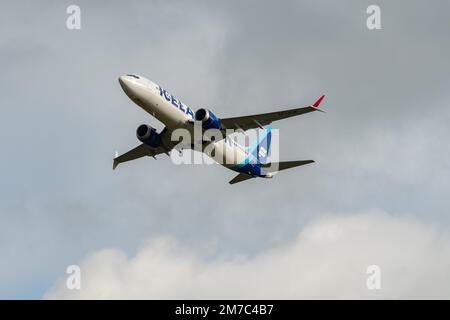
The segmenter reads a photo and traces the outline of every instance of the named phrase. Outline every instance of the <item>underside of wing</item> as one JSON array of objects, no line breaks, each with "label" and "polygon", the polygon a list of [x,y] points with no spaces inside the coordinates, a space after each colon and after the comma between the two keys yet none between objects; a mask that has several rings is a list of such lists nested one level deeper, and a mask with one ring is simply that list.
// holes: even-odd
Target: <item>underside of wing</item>
[{"label": "underside of wing", "polygon": [[224,129],[241,129],[245,130],[257,128],[262,128],[262,127],[271,123],[274,121],[281,120],[287,118],[304,114],[315,111],[323,111],[317,108],[325,96],[321,96],[313,105],[307,107],[297,108],[286,110],[268,113],[246,116],[241,117],[225,118],[221,118],[221,124]]},{"label": "underside of wing", "polygon": [[113,169],[114,169],[121,163],[137,159],[145,156],[149,156],[154,157],[159,154],[167,152],[161,147],[156,148],[152,148],[144,144],[141,144],[133,149],[113,159]]},{"label": "underside of wing", "polygon": [[131,150],[113,159],[113,170],[121,163],[137,159],[145,156],[149,156],[154,158],[158,155],[163,153],[169,155],[168,151],[171,151],[177,142],[172,141],[170,140],[171,134],[167,128],[164,128],[159,135],[160,135],[162,143],[159,147],[153,148],[143,143]]}]

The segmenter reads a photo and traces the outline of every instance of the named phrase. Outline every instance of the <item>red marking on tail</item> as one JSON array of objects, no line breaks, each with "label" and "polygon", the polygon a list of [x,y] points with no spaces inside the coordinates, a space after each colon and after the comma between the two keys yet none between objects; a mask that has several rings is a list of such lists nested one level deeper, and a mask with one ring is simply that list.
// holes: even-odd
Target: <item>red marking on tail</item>
[{"label": "red marking on tail", "polygon": [[322,95],[313,105],[314,108],[318,108],[318,107],[322,101],[324,99],[325,95]]}]

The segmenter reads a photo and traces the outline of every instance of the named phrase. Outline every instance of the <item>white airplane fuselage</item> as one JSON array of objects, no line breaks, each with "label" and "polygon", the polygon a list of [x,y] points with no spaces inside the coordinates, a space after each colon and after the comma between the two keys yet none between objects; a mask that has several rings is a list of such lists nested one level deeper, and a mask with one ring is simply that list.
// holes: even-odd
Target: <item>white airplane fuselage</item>
[{"label": "white airplane fuselage", "polygon": [[[163,123],[169,132],[182,128],[188,130],[193,136],[192,127],[192,123],[195,113],[192,109],[170,94],[160,86],[153,82],[143,77],[135,75],[127,75],[119,77],[119,82],[124,91],[130,99],[147,112]],[[226,167],[235,171],[248,173],[254,175],[254,173],[246,169],[244,163],[248,162],[249,154],[244,147],[241,146],[231,139],[223,139],[218,141],[212,142],[216,159],[221,159],[221,164]]]}]

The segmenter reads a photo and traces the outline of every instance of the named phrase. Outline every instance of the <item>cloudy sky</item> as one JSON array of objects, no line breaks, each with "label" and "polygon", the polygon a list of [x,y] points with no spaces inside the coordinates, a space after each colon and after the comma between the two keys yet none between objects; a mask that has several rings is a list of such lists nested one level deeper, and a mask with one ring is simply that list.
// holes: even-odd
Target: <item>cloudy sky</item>
[{"label": "cloudy sky", "polygon": [[[450,124],[450,30],[448,1],[380,1],[382,30],[368,31],[366,9],[374,1],[226,1],[115,1],[19,1],[4,3],[0,14],[1,85],[0,156],[0,298],[450,298],[450,153],[449,148]],[[132,103],[122,91],[116,78],[125,73],[138,73],[162,85],[194,109],[207,107],[224,117],[258,113],[311,104],[320,94],[327,94],[323,104],[326,114],[311,114],[273,124],[280,129],[280,159],[316,159],[316,164],[280,173],[273,180],[257,179],[231,186],[227,182],[235,175],[221,166],[175,166],[163,155],[158,160],[142,159],[111,169],[114,151],[124,152],[136,145],[135,128],[145,122],[160,129],[163,125]],[[67,265],[81,265],[83,289],[71,291],[65,287]],[[66,8],[73,3],[81,7],[81,30],[71,31],[66,28]],[[381,270],[381,290],[366,289],[366,268],[377,264]]]}]

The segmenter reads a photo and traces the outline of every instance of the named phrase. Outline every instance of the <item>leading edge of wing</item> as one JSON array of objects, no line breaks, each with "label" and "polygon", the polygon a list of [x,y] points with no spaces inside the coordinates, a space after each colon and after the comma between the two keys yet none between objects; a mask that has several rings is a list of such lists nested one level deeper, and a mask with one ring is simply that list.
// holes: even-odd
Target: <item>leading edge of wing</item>
[{"label": "leading edge of wing", "polygon": [[225,118],[221,118],[221,122],[222,126],[226,129],[241,129],[246,130],[256,128],[261,128],[262,126],[267,125],[275,121],[316,111],[325,112],[319,108],[319,104],[320,105],[325,96],[326,95],[322,95],[317,101],[310,106],[266,113],[239,117]]}]

